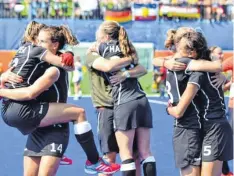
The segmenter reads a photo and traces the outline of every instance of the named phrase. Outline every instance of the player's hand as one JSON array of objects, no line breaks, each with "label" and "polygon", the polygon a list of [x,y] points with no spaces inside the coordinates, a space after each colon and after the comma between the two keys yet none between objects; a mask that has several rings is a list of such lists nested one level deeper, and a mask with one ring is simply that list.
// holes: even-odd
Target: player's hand
[{"label": "player's hand", "polygon": [[19,83],[23,82],[23,78],[22,77],[17,75],[18,74],[12,73],[12,71],[14,68],[15,67],[10,67],[7,71],[1,74],[1,88],[3,88],[5,83],[7,82],[12,83]]},{"label": "player's hand", "polygon": [[218,88],[226,83],[227,79],[222,73],[218,73],[211,77],[213,80],[211,81],[213,85],[217,88]]},{"label": "player's hand", "polygon": [[169,106],[168,108],[167,106],[167,113],[177,119],[182,118],[179,116],[178,115],[176,112],[176,106],[172,107],[173,106]]},{"label": "player's hand", "polygon": [[120,72],[122,71],[119,72],[116,74],[110,77],[110,83],[114,85],[117,85],[121,83],[126,80],[127,77],[126,76],[124,73],[125,72]]},{"label": "player's hand", "polygon": [[61,53],[62,61],[61,61],[63,65],[64,63],[64,66],[70,67],[74,67],[74,54],[72,52],[68,51],[66,52],[62,54]]},{"label": "player's hand", "polygon": [[185,70],[186,68],[186,64],[179,62],[176,61],[175,58],[171,58],[173,59],[167,59],[164,64],[164,66],[168,69],[172,71],[176,71]]}]

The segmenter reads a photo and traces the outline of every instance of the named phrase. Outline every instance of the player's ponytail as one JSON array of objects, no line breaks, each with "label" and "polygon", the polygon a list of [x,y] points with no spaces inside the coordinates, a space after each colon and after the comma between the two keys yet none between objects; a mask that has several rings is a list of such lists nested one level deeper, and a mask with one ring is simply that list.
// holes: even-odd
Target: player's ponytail
[{"label": "player's ponytail", "polygon": [[175,29],[171,29],[167,31],[167,37],[164,43],[165,48],[170,49],[172,49],[175,43],[174,40],[176,32],[176,30]]},{"label": "player's ponytail", "polygon": [[31,21],[27,26],[24,34],[22,42],[30,42],[34,43],[36,40],[41,29],[47,25],[43,24],[42,24],[35,21]]},{"label": "player's ponytail", "polygon": [[130,43],[126,30],[125,31],[124,27],[121,26],[119,30],[119,36],[118,41],[119,39],[120,48],[122,52],[124,55],[125,56],[131,57],[135,52],[135,49],[133,45],[131,44]]},{"label": "player's ponytail", "polygon": [[120,49],[124,56],[127,57],[132,57],[133,60],[134,58],[134,63],[137,63],[138,61],[138,59],[135,48],[129,40],[126,30],[116,22],[114,21],[106,21],[101,24],[99,29],[105,34],[108,35],[108,36],[110,40],[114,40],[119,41]]},{"label": "player's ponytail", "polygon": [[76,37],[72,34],[71,30],[67,27],[68,26],[63,25],[61,27],[60,25],[60,30],[64,37],[66,41],[66,44],[73,45],[73,46],[79,44],[79,42]]}]

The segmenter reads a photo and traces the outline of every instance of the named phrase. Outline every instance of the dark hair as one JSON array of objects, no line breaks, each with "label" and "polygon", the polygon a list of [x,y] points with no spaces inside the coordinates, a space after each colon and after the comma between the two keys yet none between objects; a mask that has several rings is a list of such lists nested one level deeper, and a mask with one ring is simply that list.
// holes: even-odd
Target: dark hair
[{"label": "dark hair", "polygon": [[197,32],[188,32],[184,34],[183,34],[180,40],[180,42],[183,41],[183,48],[187,53],[194,51],[197,53],[197,57],[194,59],[200,59],[211,60],[210,57],[210,51],[207,46],[207,42],[205,38],[202,34],[203,33]]},{"label": "dark hair", "polygon": [[66,44],[72,45],[76,45],[80,43],[78,41],[77,39],[72,33],[70,29],[66,26],[62,25],[63,26],[49,26],[42,28],[42,31],[46,31],[50,33],[52,43],[53,42],[58,42],[59,44],[58,50],[61,50],[64,46]]}]

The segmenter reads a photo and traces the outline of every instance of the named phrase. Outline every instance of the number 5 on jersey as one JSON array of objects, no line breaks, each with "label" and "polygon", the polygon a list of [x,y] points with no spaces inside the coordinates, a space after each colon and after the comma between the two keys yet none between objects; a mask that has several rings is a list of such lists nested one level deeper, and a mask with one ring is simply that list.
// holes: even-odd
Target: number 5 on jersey
[{"label": "number 5 on jersey", "polygon": [[62,148],[63,148],[62,144],[57,144],[53,143],[49,145],[51,145],[51,152],[55,152],[60,151],[58,152],[62,153]]},{"label": "number 5 on jersey", "polygon": [[211,146],[210,145],[208,146],[204,146],[203,149],[203,155],[206,156],[210,156],[211,154]]}]

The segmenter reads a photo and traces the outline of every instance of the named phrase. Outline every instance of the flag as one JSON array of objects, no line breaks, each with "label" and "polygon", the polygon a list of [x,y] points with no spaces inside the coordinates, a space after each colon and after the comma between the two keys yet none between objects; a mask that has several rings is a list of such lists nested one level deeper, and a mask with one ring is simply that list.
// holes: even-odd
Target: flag
[{"label": "flag", "polygon": [[104,17],[104,20],[108,20],[115,21],[121,23],[125,23],[131,21],[132,21],[132,13],[130,8],[124,8],[126,9],[116,10],[106,10]]},{"label": "flag", "polygon": [[200,18],[200,12],[198,8],[196,7],[187,7],[171,6],[163,5],[160,7],[159,14],[161,16],[167,15],[169,17],[176,17],[193,18]]},{"label": "flag", "polygon": [[139,21],[143,21],[156,20],[158,11],[158,5],[156,4],[142,4],[134,3],[132,8],[133,16],[134,20]]}]

